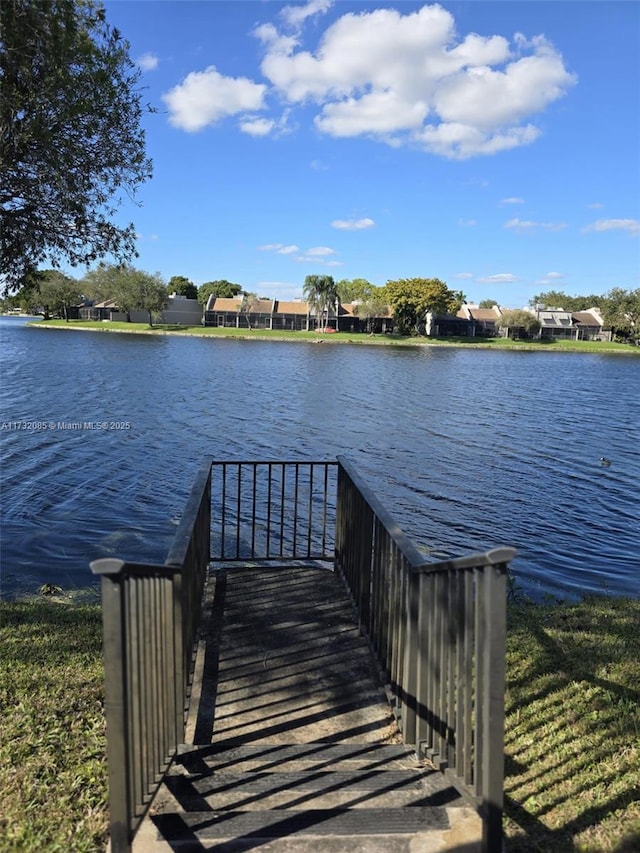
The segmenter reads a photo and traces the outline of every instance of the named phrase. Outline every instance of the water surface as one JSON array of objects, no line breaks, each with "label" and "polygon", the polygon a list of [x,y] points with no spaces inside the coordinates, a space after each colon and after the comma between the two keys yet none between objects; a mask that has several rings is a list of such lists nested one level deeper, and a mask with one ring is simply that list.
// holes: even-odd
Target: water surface
[{"label": "water surface", "polygon": [[[508,544],[519,549],[513,568],[521,584],[531,590],[576,594],[595,589],[639,595],[640,360],[633,356],[540,352],[512,352],[433,348],[318,346],[312,344],[142,336],[28,328],[19,318],[0,318],[2,453],[2,592],[6,595],[51,581],[66,587],[92,584],[88,560],[110,555],[149,561],[163,560],[200,461],[206,455],[222,458],[325,459],[343,453],[353,460],[371,486],[418,545],[439,557]],[[115,430],[16,429],[5,425],[16,422],[36,424],[102,422],[126,425]],[[612,461],[609,467],[599,465],[603,455]]]}]

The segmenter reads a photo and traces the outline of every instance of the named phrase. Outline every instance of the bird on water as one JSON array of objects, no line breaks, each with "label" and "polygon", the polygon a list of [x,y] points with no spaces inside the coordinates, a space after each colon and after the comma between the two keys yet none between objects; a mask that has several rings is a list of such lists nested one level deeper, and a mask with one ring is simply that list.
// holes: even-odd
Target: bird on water
[{"label": "bird on water", "polygon": [[603,466],[610,466],[611,464],[610,460],[604,457],[600,457],[600,464]]}]

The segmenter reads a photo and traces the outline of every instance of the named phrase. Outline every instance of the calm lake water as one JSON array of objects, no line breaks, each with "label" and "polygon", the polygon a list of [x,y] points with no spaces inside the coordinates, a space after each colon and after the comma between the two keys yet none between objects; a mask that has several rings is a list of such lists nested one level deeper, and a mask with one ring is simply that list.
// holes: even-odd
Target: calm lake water
[{"label": "calm lake water", "polygon": [[[343,453],[351,458],[408,534],[437,557],[509,544],[519,549],[513,568],[521,586],[531,591],[573,595],[594,589],[640,595],[640,359],[633,356],[485,351],[435,348],[366,347],[101,334],[28,328],[22,319],[0,318],[2,483],[2,595],[9,596],[51,581],[66,588],[94,584],[88,561],[108,554],[146,561],[163,561],[197,469],[205,454],[220,458],[325,459]],[[61,422],[118,422],[129,426],[119,430],[16,429],[12,424]],[[603,455],[612,461],[609,467],[599,465]]]}]

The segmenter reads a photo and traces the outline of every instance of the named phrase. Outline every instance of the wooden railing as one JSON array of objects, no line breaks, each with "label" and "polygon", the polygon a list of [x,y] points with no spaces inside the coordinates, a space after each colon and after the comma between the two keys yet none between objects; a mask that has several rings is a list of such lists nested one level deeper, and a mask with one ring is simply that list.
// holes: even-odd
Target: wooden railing
[{"label": "wooden railing", "polygon": [[430,759],[451,778],[456,787],[472,801],[483,819],[483,849],[489,853],[501,851],[504,759],[504,699],[507,569],[516,552],[510,547],[445,561],[429,562],[409,540],[345,458],[339,457],[336,532],[336,565],[350,592],[363,630],[367,635],[385,680],[404,742],[414,746],[418,754]]},{"label": "wooden railing", "polygon": [[212,561],[260,561],[327,560],[333,562],[335,537],[335,507],[337,462],[291,461],[215,461],[212,467]]},{"label": "wooden railing", "polygon": [[207,461],[199,472],[164,565],[138,564],[116,559],[101,559],[91,563],[92,572],[101,576],[104,653],[111,848],[112,853],[124,853],[130,850],[133,837],[178,746],[184,739],[186,699],[192,670],[191,661],[199,624],[202,594],[209,561],[210,534],[211,463]]},{"label": "wooden railing", "polygon": [[90,568],[102,577],[106,701],[112,853],[125,853],[174,753],[184,737],[185,711],[208,563],[331,560],[344,580],[379,665],[405,742],[437,764],[476,807],[484,820],[484,851],[492,853],[502,848],[502,814],[506,573],[515,549],[505,548],[446,561],[429,562],[406,536],[345,458],[333,462],[205,462],[199,473],[164,565],[135,564],[113,559],[94,561]]}]

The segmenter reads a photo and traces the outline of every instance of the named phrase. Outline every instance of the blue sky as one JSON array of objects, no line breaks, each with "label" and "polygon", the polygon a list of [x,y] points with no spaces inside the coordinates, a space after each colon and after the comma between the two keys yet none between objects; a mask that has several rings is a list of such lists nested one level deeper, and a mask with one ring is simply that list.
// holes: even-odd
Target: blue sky
[{"label": "blue sky", "polygon": [[123,0],[106,3],[108,19],[127,39],[156,113],[145,118],[149,154],[154,162],[154,177],[139,192],[140,207],[124,205],[123,220],[136,222],[139,268],[169,276],[186,275],[197,284],[224,277],[266,297],[300,297],[305,275],[326,272],[336,279],[362,277],[377,285],[399,277],[439,277],[474,301],[490,297],[511,308],[523,305],[537,292],[556,288],[571,294],[602,293],[613,287],[640,287],[640,4],[633,2],[485,2],[481,0],[438,4],[312,1],[308,3]]}]

